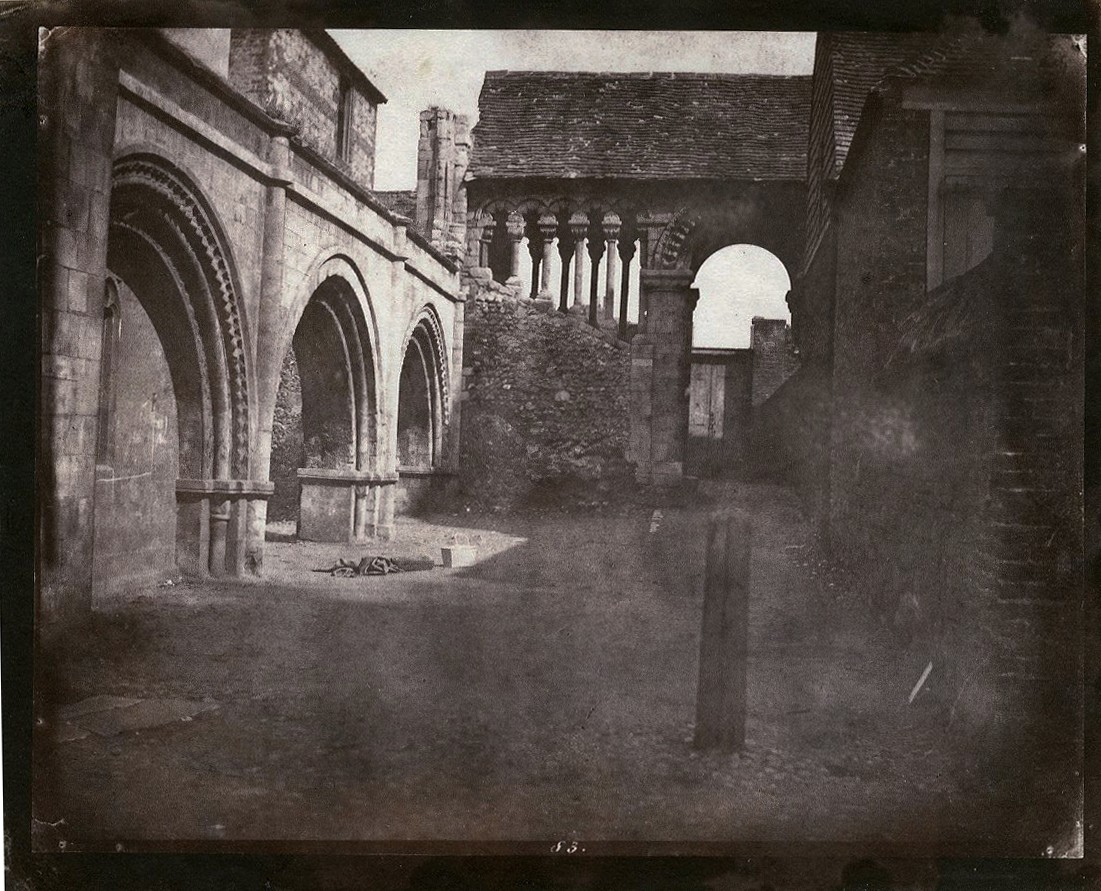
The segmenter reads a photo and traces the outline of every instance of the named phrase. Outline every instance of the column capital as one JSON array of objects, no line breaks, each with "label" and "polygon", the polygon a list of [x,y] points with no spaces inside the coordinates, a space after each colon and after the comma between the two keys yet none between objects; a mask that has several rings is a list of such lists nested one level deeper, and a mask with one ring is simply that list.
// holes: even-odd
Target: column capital
[{"label": "column capital", "polygon": [[613,212],[608,212],[603,219],[603,233],[607,241],[614,241],[618,240],[620,234],[622,222],[619,216]]},{"label": "column capital", "polygon": [[545,242],[549,242],[557,237],[558,227],[558,219],[549,213],[541,216],[538,222],[538,226]]},{"label": "column capital", "polygon": [[571,215],[568,225],[571,233],[576,241],[579,243],[587,236],[589,228],[589,220],[587,214],[577,212]]},{"label": "column capital", "polygon": [[475,221],[475,225],[479,230],[479,240],[483,242],[491,242],[495,233],[497,224],[493,217],[480,215]]},{"label": "column capital", "polygon": [[506,227],[509,237],[514,241],[518,242],[523,239],[525,230],[525,222],[522,216],[517,212],[513,211],[507,216]]}]

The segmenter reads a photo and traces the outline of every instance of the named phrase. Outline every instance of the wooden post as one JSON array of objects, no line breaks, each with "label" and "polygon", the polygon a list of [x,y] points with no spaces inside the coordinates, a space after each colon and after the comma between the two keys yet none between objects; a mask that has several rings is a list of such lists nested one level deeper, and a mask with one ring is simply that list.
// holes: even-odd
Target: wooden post
[{"label": "wooden post", "polygon": [[752,521],[743,513],[714,516],[710,523],[706,561],[703,620],[700,655],[696,723],[694,745],[698,748],[716,748],[727,752],[744,749],[746,718],[746,673],[749,587]]}]

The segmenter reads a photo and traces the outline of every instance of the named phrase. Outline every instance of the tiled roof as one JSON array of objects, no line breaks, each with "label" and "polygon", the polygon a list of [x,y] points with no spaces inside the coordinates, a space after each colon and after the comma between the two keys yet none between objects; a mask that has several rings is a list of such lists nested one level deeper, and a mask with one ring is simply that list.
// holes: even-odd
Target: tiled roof
[{"label": "tiled roof", "polygon": [[833,177],[840,174],[868,96],[887,74],[905,63],[926,53],[938,39],[937,34],[917,33],[830,32],[825,43],[831,58],[829,69],[832,74],[833,126],[835,147]]},{"label": "tiled roof", "polygon": [[695,178],[770,180],[804,180],[810,97],[810,77],[676,73],[632,74],[494,71],[487,73],[479,99],[480,119],[474,131],[474,147],[470,172],[474,179],[523,177],[672,179]]},{"label": "tiled roof", "polygon": [[382,191],[377,190],[372,193],[385,206],[394,213],[415,220],[416,212],[416,190]]}]

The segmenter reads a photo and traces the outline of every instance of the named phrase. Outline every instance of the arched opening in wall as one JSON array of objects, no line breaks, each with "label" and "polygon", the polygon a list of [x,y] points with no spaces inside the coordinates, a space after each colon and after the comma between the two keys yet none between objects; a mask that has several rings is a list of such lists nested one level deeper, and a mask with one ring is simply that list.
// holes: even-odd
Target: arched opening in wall
[{"label": "arched opening in wall", "polygon": [[434,316],[426,315],[416,325],[407,345],[400,373],[397,424],[397,463],[401,481],[396,508],[400,513],[411,513],[425,503],[436,487],[436,473],[440,468],[442,456],[445,390],[442,343]]},{"label": "arched opening in wall", "polygon": [[93,585],[96,594],[132,578],[170,575],[176,568],[220,574],[233,571],[244,554],[229,534],[235,510],[219,481],[246,478],[249,453],[248,388],[234,278],[220,233],[196,191],[172,167],[150,156],[133,156],[115,164],[107,255],[108,274],[101,348],[99,429],[94,445],[97,460],[94,504]]},{"label": "arched opening in wall", "polygon": [[398,469],[415,470],[428,470],[433,466],[433,422],[432,397],[429,367],[422,347],[416,340],[412,340],[406,352],[401,370],[399,386],[398,441]]},{"label": "arched opening in wall", "polygon": [[493,233],[488,245],[488,263],[493,275],[493,279],[499,283],[505,283],[511,275],[512,267],[512,248],[510,236],[507,230],[508,212],[504,210],[499,210],[491,215],[493,222]]},{"label": "arched opening in wall", "polygon": [[[101,352],[100,426],[97,444],[93,576],[102,591],[110,580],[172,574],[175,568],[177,519],[176,488],[182,450],[184,463],[194,464],[196,447],[201,444],[202,431],[196,411],[196,393],[187,371],[177,365],[177,385],[159,332],[133,286],[117,278],[109,283]],[[150,270],[147,276],[132,281],[141,294],[168,284]]]},{"label": "arched opening in wall", "polygon": [[[297,521],[299,534],[303,534],[302,495],[299,471],[332,472],[333,480],[372,468],[375,457],[375,380],[373,355],[367,325],[354,290],[342,276],[333,275],[326,278],[311,295],[296,326],[282,364],[273,420],[270,477],[275,487],[268,509],[268,519],[274,523]],[[306,517],[307,526],[327,525],[323,516]],[[334,515],[331,523],[337,527],[348,518]],[[330,538],[314,528],[309,536]]]},{"label": "arched opening in wall", "polygon": [[735,244],[723,248],[710,255],[699,268],[692,286],[699,290],[699,299],[693,315],[693,349],[744,349],[750,347],[752,319],[756,317],[790,322],[790,311],[785,300],[791,287],[791,279],[783,263],[770,251],[752,244]]},{"label": "arched opening in wall", "polygon": [[693,316],[688,431],[685,460],[687,474],[702,476],[738,475],[744,468],[748,448],[752,410],[762,392],[771,387],[770,394],[794,368],[790,337],[790,312],[786,300],[792,281],[783,263],[768,250],[751,244],[734,244],[714,252],[702,263],[692,284],[700,293]]}]

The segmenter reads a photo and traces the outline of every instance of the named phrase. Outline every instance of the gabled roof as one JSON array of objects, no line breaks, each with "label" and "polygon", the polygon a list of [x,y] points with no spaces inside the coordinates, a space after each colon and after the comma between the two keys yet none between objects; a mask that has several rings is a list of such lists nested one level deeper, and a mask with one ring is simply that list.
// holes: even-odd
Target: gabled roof
[{"label": "gabled roof", "polygon": [[474,131],[474,147],[470,171],[473,179],[534,177],[575,178],[801,180],[805,179],[810,96],[810,77],[677,73],[623,74],[599,73],[488,71],[479,99],[480,119]]},{"label": "gabled roof", "polygon": [[836,178],[842,169],[868,96],[882,81],[886,75],[908,61],[922,56],[936,43],[939,35],[926,33],[837,32],[825,33],[819,47],[829,55],[826,68],[831,79],[834,160],[832,177]]}]

